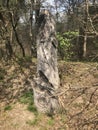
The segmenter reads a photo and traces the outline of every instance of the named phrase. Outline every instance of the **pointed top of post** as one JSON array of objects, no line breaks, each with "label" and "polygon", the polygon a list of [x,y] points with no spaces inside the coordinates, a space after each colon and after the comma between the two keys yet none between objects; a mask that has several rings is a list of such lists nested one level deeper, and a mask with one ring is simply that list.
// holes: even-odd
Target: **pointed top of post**
[{"label": "pointed top of post", "polygon": [[45,9],[43,9],[42,11],[41,9],[41,14],[49,15],[50,14],[49,10]]}]

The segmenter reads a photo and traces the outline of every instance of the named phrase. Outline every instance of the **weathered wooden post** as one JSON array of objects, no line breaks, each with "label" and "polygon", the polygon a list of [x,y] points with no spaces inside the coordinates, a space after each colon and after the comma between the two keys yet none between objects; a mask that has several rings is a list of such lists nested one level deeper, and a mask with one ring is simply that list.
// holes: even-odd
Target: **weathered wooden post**
[{"label": "weathered wooden post", "polygon": [[36,86],[34,89],[34,102],[39,112],[46,113],[52,113],[57,109],[59,105],[58,100],[55,94],[59,86],[59,80],[57,64],[57,43],[58,45],[55,35],[56,37],[55,25],[55,21],[53,17],[49,12],[45,10],[46,11],[42,11],[44,12],[40,14],[38,22],[38,28],[37,45],[37,77],[35,81],[36,82]]}]

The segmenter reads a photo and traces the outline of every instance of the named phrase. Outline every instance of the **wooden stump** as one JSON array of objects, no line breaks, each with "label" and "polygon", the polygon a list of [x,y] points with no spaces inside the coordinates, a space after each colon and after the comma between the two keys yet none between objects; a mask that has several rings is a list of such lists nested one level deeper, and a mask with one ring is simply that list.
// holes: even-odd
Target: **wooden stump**
[{"label": "wooden stump", "polygon": [[56,91],[58,90],[59,84],[59,78],[57,64],[57,46],[58,44],[56,39],[55,22],[54,18],[53,17],[48,11],[44,11],[44,12],[40,14],[38,22],[38,28],[37,45],[37,77],[35,81],[36,82],[36,86],[34,89],[34,102],[39,112],[46,113],[54,113],[55,111],[59,106],[58,100],[56,96]]}]

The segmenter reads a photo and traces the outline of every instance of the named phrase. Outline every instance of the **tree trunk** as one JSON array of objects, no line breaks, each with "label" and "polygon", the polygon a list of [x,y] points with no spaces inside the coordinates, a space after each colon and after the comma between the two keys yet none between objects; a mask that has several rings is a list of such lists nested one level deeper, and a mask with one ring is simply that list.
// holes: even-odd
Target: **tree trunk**
[{"label": "tree trunk", "polygon": [[83,52],[83,57],[86,58],[87,50],[87,34],[85,34],[84,39]]},{"label": "tree trunk", "polygon": [[16,29],[17,25],[17,22],[16,24],[13,18],[13,13],[11,12],[10,11],[9,15],[11,22],[14,34],[15,34],[16,40],[22,51],[22,54],[24,58],[25,56],[25,51],[23,46],[19,39],[18,34]]},{"label": "tree trunk", "polygon": [[36,87],[34,89],[34,101],[37,108],[39,112],[46,113],[54,113],[56,109],[57,109],[59,105],[58,100],[56,96],[56,91],[58,90],[59,84],[59,80],[57,64],[57,41],[55,35],[55,22],[52,15],[47,11],[45,11],[39,16],[38,23],[38,28],[37,45],[37,60],[38,58],[37,66],[37,70]]}]

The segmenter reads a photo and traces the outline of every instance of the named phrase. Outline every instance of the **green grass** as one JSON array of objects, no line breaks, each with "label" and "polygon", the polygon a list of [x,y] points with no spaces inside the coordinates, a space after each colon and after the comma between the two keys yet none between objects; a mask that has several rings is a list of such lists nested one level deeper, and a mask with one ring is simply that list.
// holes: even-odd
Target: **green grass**
[{"label": "green grass", "polygon": [[54,120],[52,118],[48,120],[48,124],[49,126],[53,126],[54,124]]},{"label": "green grass", "polygon": [[20,96],[19,102],[25,104],[33,104],[34,102],[34,100],[33,93],[29,91],[29,92],[24,93],[21,97]]},{"label": "green grass", "polygon": [[34,100],[33,93],[32,92],[28,92],[26,93],[25,93],[21,96],[19,100],[21,102],[19,103],[27,104],[27,110],[34,113],[36,116],[38,114],[37,111],[36,107],[34,105]]},{"label": "green grass", "polygon": [[11,105],[7,105],[6,107],[5,105],[4,111],[12,110],[12,106]]},{"label": "green grass", "polygon": [[61,116],[61,122],[65,124],[66,122],[66,115],[64,114],[59,115]]},{"label": "green grass", "polygon": [[29,109],[29,111],[34,113],[36,116],[38,113],[36,107],[35,108],[34,104],[29,104],[27,108],[28,111]]},{"label": "green grass", "polygon": [[33,120],[28,120],[26,123],[30,125],[34,125],[32,126],[37,125],[38,121],[38,119],[36,118]]}]

